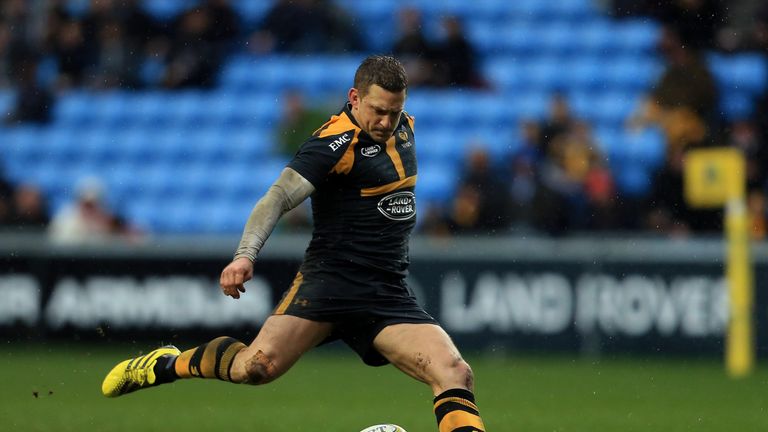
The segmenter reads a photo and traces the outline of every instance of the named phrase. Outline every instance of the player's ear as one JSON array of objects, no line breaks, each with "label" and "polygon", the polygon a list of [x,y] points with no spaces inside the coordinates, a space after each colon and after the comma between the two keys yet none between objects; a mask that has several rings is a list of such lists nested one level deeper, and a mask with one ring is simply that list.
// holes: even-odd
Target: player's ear
[{"label": "player's ear", "polygon": [[349,102],[353,108],[358,108],[360,101],[360,96],[359,91],[355,88],[350,88],[349,92],[348,93],[348,98]]}]

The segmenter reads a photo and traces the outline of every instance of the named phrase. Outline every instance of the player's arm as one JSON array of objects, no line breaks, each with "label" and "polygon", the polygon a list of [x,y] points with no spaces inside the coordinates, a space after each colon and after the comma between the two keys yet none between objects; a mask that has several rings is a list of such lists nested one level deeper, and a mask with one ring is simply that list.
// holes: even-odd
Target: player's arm
[{"label": "player's arm", "polygon": [[314,192],[314,186],[294,170],[289,167],[284,169],[279,177],[266,193],[255,205],[248,219],[240,242],[233,260],[222,272],[220,279],[221,288],[225,294],[237,299],[241,292],[245,292],[244,283],[253,277],[253,263],[262,247],[282,215],[297,206]]}]

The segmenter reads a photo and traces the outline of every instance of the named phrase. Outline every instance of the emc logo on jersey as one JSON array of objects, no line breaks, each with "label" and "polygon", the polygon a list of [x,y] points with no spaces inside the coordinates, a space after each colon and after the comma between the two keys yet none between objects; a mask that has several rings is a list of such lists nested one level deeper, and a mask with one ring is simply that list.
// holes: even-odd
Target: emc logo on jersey
[{"label": "emc logo on jersey", "polygon": [[339,148],[344,144],[350,141],[350,139],[347,132],[345,134],[330,143],[329,146],[332,150],[332,151],[336,151]]}]

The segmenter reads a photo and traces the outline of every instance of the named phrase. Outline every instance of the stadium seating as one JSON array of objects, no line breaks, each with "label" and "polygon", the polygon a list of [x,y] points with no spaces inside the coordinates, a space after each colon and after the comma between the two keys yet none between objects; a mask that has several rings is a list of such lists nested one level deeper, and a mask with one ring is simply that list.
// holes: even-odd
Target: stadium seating
[{"label": "stadium seating", "polygon": [[[287,162],[277,151],[273,132],[283,112],[282,96],[288,91],[301,91],[310,100],[341,106],[356,66],[365,53],[306,55],[252,55],[241,49],[225,63],[213,90],[69,91],[59,95],[54,110],[54,122],[49,126],[0,127],[0,156],[8,174],[14,181],[40,183],[56,209],[69,199],[79,178],[96,174],[106,182],[111,203],[130,220],[154,233],[238,233],[249,210]],[[478,53],[480,69],[490,85],[485,89],[411,89],[405,109],[416,118],[420,208],[449,202],[469,147],[484,147],[500,165],[518,148],[520,121],[545,119],[553,94],[565,94],[576,116],[592,124],[599,147],[608,159],[622,193],[640,196],[648,192],[653,171],[663,162],[665,142],[657,129],[638,134],[625,131],[624,122],[661,73],[664,65],[654,51],[661,29],[653,20],[610,20],[588,0],[474,0],[411,0],[401,3],[421,9],[429,38],[439,35],[439,18],[450,13],[460,16]],[[751,113],[754,96],[768,88],[768,65],[765,56],[712,54],[707,59],[724,92],[721,104],[725,119],[743,118]],[[397,19],[390,0],[335,0],[338,5],[352,16],[372,50],[386,51],[394,38]],[[145,0],[141,4],[155,16],[167,21],[195,2],[184,0]],[[268,1],[232,1],[248,28],[253,28],[272,3]],[[15,97],[12,91],[0,89],[0,113],[9,113]],[[148,64],[145,71],[146,82],[157,82],[157,69]],[[88,2],[69,2],[76,12]]]}]

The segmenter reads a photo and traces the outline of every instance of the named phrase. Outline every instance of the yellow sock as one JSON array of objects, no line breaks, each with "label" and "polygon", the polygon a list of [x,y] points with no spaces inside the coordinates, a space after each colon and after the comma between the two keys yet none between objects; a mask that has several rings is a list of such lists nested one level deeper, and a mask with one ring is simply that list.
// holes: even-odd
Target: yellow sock
[{"label": "yellow sock", "polygon": [[201,377],[202,378],[214,378],[226,381],[231,381],[230,371],[235,355],[247,346],[234,338],[223,336],[195,348],[182,352],[177,358],[174,366],[176,374],[181,378]]},{"label": "yellow sock", "polygon": [[452,389],[444,392],[437,396],[434,400],[434,410],[438,424],[439,432],[485,432],[485,427],[482,420],[479,415],[479,411],[474,402],[474,394],[468,390],[462,389]]}]

